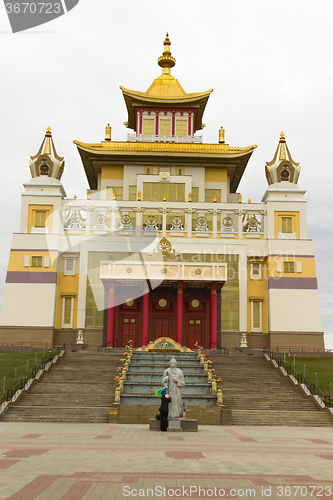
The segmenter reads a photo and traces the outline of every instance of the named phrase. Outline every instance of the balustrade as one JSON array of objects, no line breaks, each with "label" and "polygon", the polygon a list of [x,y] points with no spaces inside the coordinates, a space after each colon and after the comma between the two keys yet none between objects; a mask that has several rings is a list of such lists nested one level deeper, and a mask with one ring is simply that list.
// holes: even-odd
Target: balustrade
[{"label": "balustrade", "polygon": [[234,204],[220,203],[221,209],[214,203],[191,203],[190,209],[187,203],[168,202],[168,208],[161,208],[158,202],[145,202],[143,207],[142,202],[124,201],[87,200],[88,204],[84,205],[77,200],[73,200],[61,208],[61,217],[63,229],[66,234],[82,234],[89,235],[100,234],[136,236],[149,236],[153,234],[165,237],[182,237],[245,238],[260,238],[264,233],[264,221],[266,212],[261,204],[242,204],[237,210]]}]

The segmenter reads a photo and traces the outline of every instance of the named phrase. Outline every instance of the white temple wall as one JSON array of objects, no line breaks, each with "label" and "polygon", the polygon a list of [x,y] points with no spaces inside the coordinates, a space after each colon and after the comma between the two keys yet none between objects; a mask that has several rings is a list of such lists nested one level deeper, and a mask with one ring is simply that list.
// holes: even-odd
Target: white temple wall
[{"label": "white temple wall", "polygon": [[56,284],[6,283],[4,293],[0,320],[0,324],[6,326],[18,326],[55,327]]},{"label": "white temple wall", "polygon": [[272,289],[268,292],[269,302],[269,330],[273,332],[322,332],[318,290]]}]

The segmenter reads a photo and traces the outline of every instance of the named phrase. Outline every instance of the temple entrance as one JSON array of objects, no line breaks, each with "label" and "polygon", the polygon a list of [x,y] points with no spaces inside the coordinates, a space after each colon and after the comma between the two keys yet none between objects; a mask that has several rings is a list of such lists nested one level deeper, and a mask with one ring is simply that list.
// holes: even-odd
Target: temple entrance
[{"label": "temple entrance", "polygon": [[155,320],[155,329],[154,327],[155,333],[155,338],[164,337],[171,337],[170,333],[170,318],[168,317],[156,317]]},{"label": "temple entrance", "polygon": [[202,319],[192,318],[188,318],[187,321],[187,326],[188,336],[189,346],[194,347],[195,343],[197,342],[201,347],[203,343],[203,334],[202,336],[203,330]]},{"label": "temple entrance", "polygon": [[123,317],[122,320],[122,346],[126,346],[130,340],[132,340],[134,347],[136,344],[137,322],[137,318],[133,317],[129,318],[130,317]]}]

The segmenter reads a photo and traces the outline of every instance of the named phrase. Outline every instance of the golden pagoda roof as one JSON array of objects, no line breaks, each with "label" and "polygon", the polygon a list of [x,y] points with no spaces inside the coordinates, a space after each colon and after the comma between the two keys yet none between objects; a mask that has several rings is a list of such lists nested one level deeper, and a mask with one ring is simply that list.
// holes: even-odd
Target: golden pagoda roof
[{"label": "golden pagoda roof", "polygon": [[127,107],[128,115],[127,127],[136,130],[135,107],[146,107],[152,106],[157,107],[187,108],[196,110],[195,116],[194,131],[202,129],[202,118],[205,107],[209,97],[213,89],[204,92],[196,93],[186,93],[183,88],[175,77],[171,75],[170,68],[174,66],[177,61],[171,56],[170,47],[171,43],[167,32],[164,42],[164,51],[162,56],[158,59],[158,63],[162,68],[162,75],[155,79],[146,92],[130,90],[120,86]]},{"label": "golden pagoda roof", "polygon": [[242,148],[232,147],[224,143],[210,144],[206,143],[175,143],[153,142],[133,142],[105,141],[95,144],[90,144],[74,141],[77,147],[82,160],[91,189],[97,189],[97,183],[98,175],[101,170],[101,164],[107,162],[123,162],[127,164],[150,163],[163,162],[164,165],[185,164],[202,166],[202,162],[211,167],[218,167],[225,166],[228,170],[228,174],[230,178],[230,191],[235,193],[237,188],[253,150],[258,146],[254,145]]},{"label": "golden pagoda roof", "polygon": [[[53,153],[54,158],[55,158],[59,161],[65,160],[64,159],[64,157],[61,157],[57,154],[53,140],[50,126],[48,126],[47,129],[45,136],[39,149],[36,155],[32,156],[30,156],[31,160],[35,160],[38,157],[44,154],[45,155],[50,155]],[[44,150],[43,152],[43,148],[44,146]]]},{"label": "golden pagoda roof", "polygon": [[266,162],[265,169],[266,178],[269,185],[286,180],[293,184],[297,184],[299,177],[301,168],[299,163],[295,162],[292,157],[289,149],[287,145],[284,132],[281,132],[279,142],[272,161]]}]

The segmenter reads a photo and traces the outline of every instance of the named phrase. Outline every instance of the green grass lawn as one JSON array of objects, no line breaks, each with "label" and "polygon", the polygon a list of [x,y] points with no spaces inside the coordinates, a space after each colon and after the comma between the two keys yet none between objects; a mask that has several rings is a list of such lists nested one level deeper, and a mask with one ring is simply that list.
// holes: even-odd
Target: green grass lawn
[{"label": "green grass lawn", "polygon": [[[6,389],[12,389],[15,384],[15,366],[17,369],[17,381],[21,378],[25,378],[26,376],[27,361],[29,361],[28,370],[29,371],[35,367],[35,360],[36,352],[0,352],[0,397],[3,393],[3,387],[4,377],[6,377]],[[37,352],[37,365],[41,362],[43,358],[43,352]],[[50,353],[46,350],[45,354],[46,358]]]},{"label": "green grass lawn", "polygon": [[[333,382],[333,358],[325,357],[295,357],[295,369],[297,373],[302,374],[304,373],[304,365],[306,365],[306,371],[305,375],[307,379],[311,384],[315,384],[315,373],[317,373],[317,385],[325,395],[330,395],[330,383]],[[293,366],[293,356],[287,357],[286,358],[286,364],[289,366]]]}]

